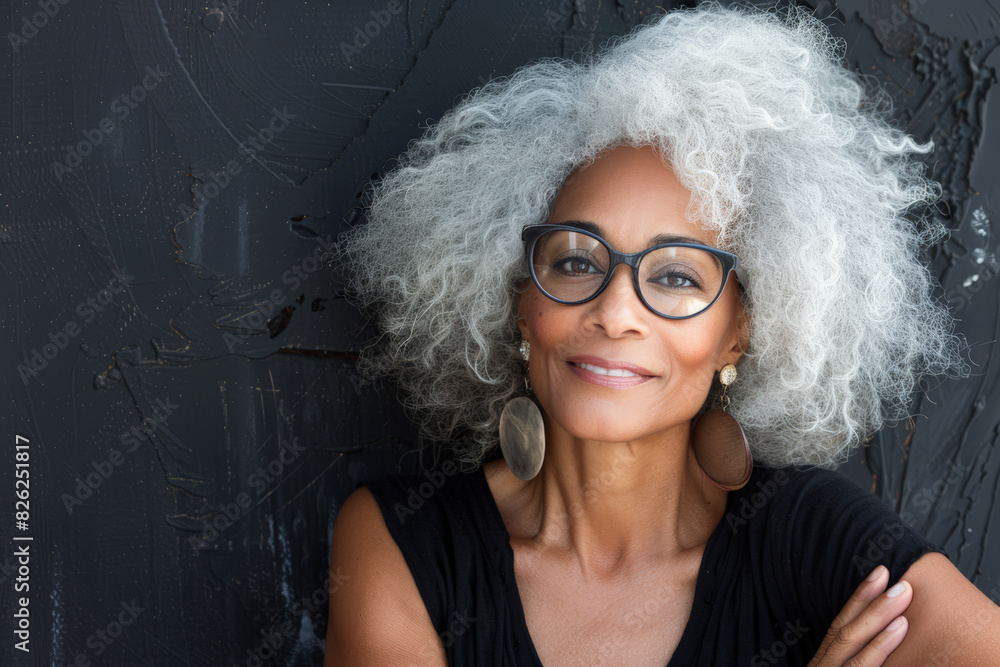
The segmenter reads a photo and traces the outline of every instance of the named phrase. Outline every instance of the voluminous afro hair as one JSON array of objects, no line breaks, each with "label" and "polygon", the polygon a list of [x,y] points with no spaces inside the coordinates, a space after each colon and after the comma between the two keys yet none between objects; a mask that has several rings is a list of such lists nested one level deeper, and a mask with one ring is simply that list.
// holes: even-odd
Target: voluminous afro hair
[{"label": "voluminous afro hair", "polygon": [[745,430],[756,460],[766,465],[835,465],[885,421],[905,417],[916,382],[924,375],[965,370],[949,311],[931,296],[935,281],[919,255],[945,231],[927,212],[940,195],[940,185],[924,176],[924,165],[908,156],[932,150],[893,126],[886,94],[875,86],[867,93],[862,79],[841,64],[845,46],[804,8],[764,11],[747,6],[722,7],[715,1],[668,13],[576,61],[545,59],[474,91],[425,132],[373,190],[368,222],[344,234],[338,251],[351,270],[350,289],[361,306],[375,309],[383,336],[360,356],[359,369],[368,376],[395,375],[426,433],[442,439],[465,433],[458,460],[476,465],[497,442],[498,418],[506,401],[524,392],[523,365],[518,352],[517,285],[528,277],[520,229],[545,221],[564,178],[608,147],[653,145],[693,195],[686,214],[719,231],[719,246],[738,255],[750,278],[743,300],[750,320],[750,343],[738,366],[740,380],[730,388],[731,411]]}]

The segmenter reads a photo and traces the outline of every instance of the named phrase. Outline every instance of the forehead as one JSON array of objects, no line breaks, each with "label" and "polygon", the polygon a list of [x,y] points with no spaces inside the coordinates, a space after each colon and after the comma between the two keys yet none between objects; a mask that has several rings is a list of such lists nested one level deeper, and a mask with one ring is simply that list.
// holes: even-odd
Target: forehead
[{"label": "forehead", "polygon": [[576,170],[565,181],[557,196],[549,222],[558,223],[573,221],[593,223],[601,229],[604,237],[621,251],[630,252],[646,248],[654,237],[665,234],[690,237],[712,246],[716,246],[717,232],[686,218],[685,211],[691,199],[691,192],[678,180],[671,167],[662,160],[650,146],[636,147],[622,145],[602,153],[595,161]]}]

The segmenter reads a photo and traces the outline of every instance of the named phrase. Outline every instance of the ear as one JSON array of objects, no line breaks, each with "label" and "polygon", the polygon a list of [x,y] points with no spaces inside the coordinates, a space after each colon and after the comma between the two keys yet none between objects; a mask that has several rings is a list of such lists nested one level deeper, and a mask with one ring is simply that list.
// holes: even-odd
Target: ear
[{"label": "ear", "polygon": [[749,316],[743,306],[742,302],[738,302],[736,316],[731,325],[730,334],[724,344],[724,351],[719,360],[722,365],[731,364],[735,365],[742,356],[749,344],[750,328]]},{"label": "ear", "polygon": [[530,283],[530,277],[517,284],[515,288],[518,295],[518,307],[516,323],[521,334],[523,340],[530,340],[525,319],[526,305],[526,293]]}]

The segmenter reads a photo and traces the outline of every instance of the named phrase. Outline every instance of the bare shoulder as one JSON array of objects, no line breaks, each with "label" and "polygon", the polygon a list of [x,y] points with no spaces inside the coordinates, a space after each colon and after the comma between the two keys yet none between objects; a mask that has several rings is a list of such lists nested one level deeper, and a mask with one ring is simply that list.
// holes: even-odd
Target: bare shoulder
[{"label": "bare shoulder", "polygon": [[1000,653],[1000,609],[956,568],[946,556],[933,552],[920,557],[901,578],[909,583],[913,590],[913,599],[904,614],[910,626],[902,643],[889,657],[885,665],[931,664],[936,665],[979,665],[998,664]]},{"label": "bare shoulder", "polygon": [[329,667],[372,665],[447,665],[443,645],[437,634],[402,553],[390,534],[375,498],[367,487],[362,486],[351,494],[338,512],[332,538],[330,567],[331,579],[339,584],[330,597],[324,666]]}]

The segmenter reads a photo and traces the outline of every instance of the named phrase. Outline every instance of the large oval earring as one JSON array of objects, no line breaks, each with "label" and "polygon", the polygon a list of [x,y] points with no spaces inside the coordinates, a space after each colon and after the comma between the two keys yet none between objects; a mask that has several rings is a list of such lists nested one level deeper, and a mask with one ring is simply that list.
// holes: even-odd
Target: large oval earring
[{"label": "large oval earring", "polygon": [[740,490],[747,482],[751,474],[753,462],[751,452],[743,430],[735,418],[724,409],[730,406],[730,400],[726,395],[726,388],[736,380],[737,372],[734,365],[728,364],[721,369],[719,376],[723,389],[721,400],[722,407],[707,411],[697,420],[692,429],[692,449],[697,462],[703,473],[715,485],[727,491]]},{"label": "large oval earring", "polygon": [[[507,402],[501,414],[499,426],[500,445],[503,456],[511,471],[519,478],[528,481],[537,475],[544,459],[545,445],[544,425],[540,409],[531,398],[522,396],[514,398]],[[530,344],[526,340],[521,343],[520,351],[526,363],[525,374],[525,385],[530,395],[531,390],[527,372],[527,364],[530,354]]]}]

